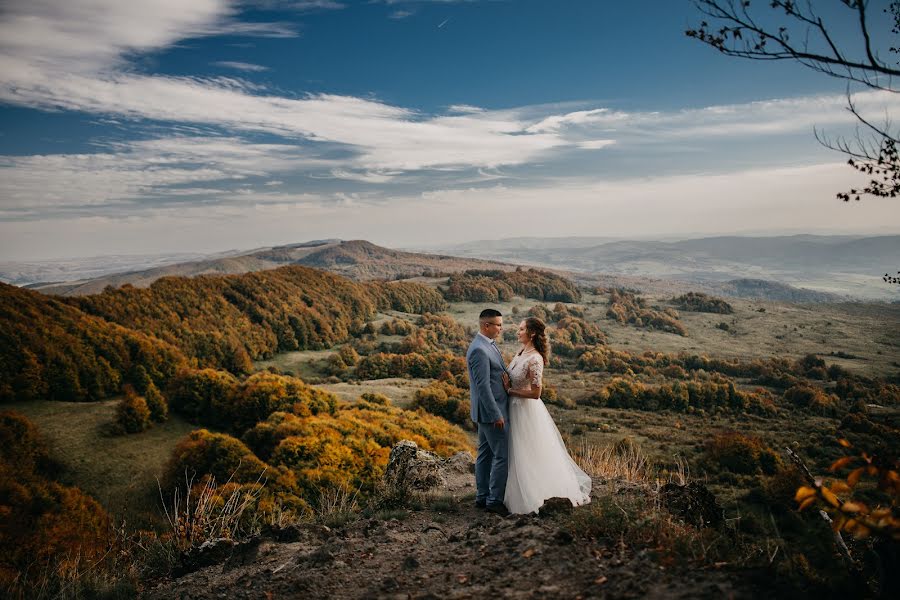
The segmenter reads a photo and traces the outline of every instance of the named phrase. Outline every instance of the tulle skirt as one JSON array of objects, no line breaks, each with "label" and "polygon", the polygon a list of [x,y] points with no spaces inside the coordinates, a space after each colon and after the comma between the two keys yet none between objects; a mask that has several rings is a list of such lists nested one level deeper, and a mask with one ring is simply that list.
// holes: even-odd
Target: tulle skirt
[{"label": "tulle skirt", "polygon": [[508,465],[509,469],[504,502],[510,513],[521,514],[536,512],[547,499],[555,497],[568,498],[575,507],[590,502],[592,480],[570,457],[555,423],[541,399],[510,398],[510,423]]}]

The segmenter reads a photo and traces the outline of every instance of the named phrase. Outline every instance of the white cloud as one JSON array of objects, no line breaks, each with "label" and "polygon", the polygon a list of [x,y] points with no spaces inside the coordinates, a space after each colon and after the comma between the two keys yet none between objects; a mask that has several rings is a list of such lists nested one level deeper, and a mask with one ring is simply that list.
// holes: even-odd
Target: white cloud
[{"label": "white cloud", "polygon": [[250,143],[232,137],[175,137],[114,144],[109,147],[116,152],[0,157],[0,214],[14,216],[24,211],[31,213],[63,207],[99,206],[123,202],[135,202],[156,196],[187,196],[220,193],[222,189],[195,185],[201,183],[238,181],[253,177],[265,177],[273,173],[331,167],[334,163],[308,157],[295,145]]},{"label": "white cloud", "polygon": [[387,183],[395,179],[398,173],[380,172],[357,172],[340,169],[333,169],[330,173],[333,178],[358,181],[366,183]]},{"label": "white cloud", "polygon": [[463,104],[458,104],[447,107],[447,112],[455,114],[472,114],[481,113],[485,112],[486,109],[475,106]]},{"label": "white cloud", "polygon": [[125,213],[117,217],[80,217],[64,220],[0,221],[0,254],[10,260],[128,252],[217,251],[229,248],[248,248],[329,237],[369,239],[390,246],[435,244],[520,236],[686,236],[744,232],[792,232],[869,233],[897,222],[898,208],[894,199],[874,199],[847,204],[835,199],[834,191],[858,182],[858,177],[843,164],[824,164],[807,167],[748,170],[720,174],[631,179],[613,182],[570,179],[525,186],[505,185],[473,186],[402,195],[304,194],[271,192],[246,194],[217,206],[146,207],[140,214]]},{"label": "white cloud", "polygon": [[[672,111],[631,112],[606,108],[577,111],[548,116],[527,128],[531,132],[555,132],[567,135],[587,135],[593,132],[625,138],[692,138],[757,136],[812,132],[813,128],[834,126],[842,128],[856,123],[846,109],[847,98],[843,95],[820,95],[794,98],[774,99],[738,104],[713,106]],[[865,114],[875,115],[900,112],[900,100],[895,93],[883,91],[866,91],[854,95],[855,104]]]},{"label": "white cloud", "polygon": [[212,63],[215,67],[216,66],[248,72],[259,72],[269,70],[266,66],[250,63],[235,61],[219,61]]},{"label": "white cloud", "polygon": [[590,140],[578,142],[577,145],[580,148],[588,150],[596,150],[605,148],[616,143],[616,140]]}]

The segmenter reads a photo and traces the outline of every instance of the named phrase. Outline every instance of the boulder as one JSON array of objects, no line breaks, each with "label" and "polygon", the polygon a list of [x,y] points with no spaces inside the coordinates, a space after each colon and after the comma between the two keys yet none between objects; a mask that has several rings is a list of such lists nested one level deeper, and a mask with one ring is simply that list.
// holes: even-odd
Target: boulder
[{"label": "boulder", "polygon": [[573,503],[567,498],[555,497],[547,499],[539,509],[539,516],[544,517],[565,513],[571,512],[573,508]]},{"label": "boulder", "polygon": [[405,495],[411,492],[426,492],[441,486],[445,483],[442,466],[442,459],[433,453],[419,449],[416,443],[408,440],[403,440],[396,444],[391,451],[383,479],[384,484],[392,491]]},{"label": "boulder", "polygon": [[698,482],[692,482],[684,486],[673,483],[668,483],[661,488],[660,495],[663,503],[670,512],[680,518],[685,522],[696,527],[719,527],[724,521],[723,510],[712,493],[702,484]]}]

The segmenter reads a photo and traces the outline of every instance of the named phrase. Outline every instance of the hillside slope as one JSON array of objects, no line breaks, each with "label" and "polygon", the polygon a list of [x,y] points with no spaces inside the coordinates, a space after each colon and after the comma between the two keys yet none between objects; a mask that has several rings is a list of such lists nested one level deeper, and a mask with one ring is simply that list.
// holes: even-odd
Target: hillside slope
[{"label": "hillside slope", "polygon": [[68,296],[80,296],[101,293],[108,285],[117,288],[127,284],[140,288],[149,287],[155,280],[170,276],[191,277],[210,274],[225,275],[260,271],[291,265],[309,266],[337,273],[358,281],[418,276],[423,274],[455,272],[478,268],[513,269],[513,266],[486,260],[404,252],[381,247],[366,241],[323,240],[255,250],[249,253],[169,265],[151,269],[121,273],[76,282],[36,284],[30,287],[44,293]]}]

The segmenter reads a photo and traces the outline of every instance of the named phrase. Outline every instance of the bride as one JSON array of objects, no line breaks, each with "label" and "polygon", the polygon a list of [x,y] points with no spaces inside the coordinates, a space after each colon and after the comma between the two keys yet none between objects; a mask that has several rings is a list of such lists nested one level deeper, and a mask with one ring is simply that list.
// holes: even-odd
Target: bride
[{"label": "bride", "polygon": [[541,399],[543,367],[548,363],[549,345],[545,331],[545,325],[540,319],[530,317],[519,323],[518,339],[523,346],[507,367],[508,376],[503,379],[510,398],[509,415],[510,426],[509,439],[509,468],[504,503],[511,514],[536,513],[547,499],[557,497],[567,498],[576,506],[590,502],[591,478],[570,458],[557,428]]}]

